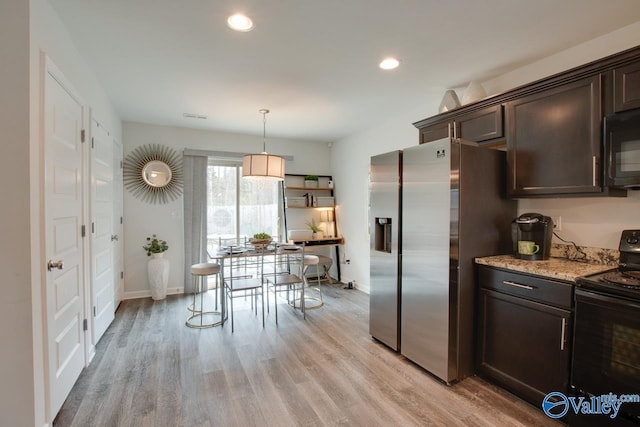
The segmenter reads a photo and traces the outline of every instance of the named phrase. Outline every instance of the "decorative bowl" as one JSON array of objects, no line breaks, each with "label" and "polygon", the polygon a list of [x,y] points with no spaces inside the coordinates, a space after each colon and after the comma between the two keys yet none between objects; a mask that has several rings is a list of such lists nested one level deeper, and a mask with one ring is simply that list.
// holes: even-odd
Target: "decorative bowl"
[{"label": "decorative bowl", "polygon": [[257,250],[261,250],[265,249],[271,244],[272,240],[273,239],[260,239],[250,238],[249,243]]}]

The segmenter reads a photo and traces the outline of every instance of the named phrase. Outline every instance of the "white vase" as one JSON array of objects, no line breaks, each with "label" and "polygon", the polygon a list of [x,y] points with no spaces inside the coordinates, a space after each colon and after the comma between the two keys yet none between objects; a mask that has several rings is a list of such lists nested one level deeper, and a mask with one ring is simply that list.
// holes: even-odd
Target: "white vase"
[{"label": "white vase", "polygon": [[487,96],[487,94],[484,88],[480,83],[475,81],[471,81],[465,90],[460,104],[464,105],[481,100]]},{"label": "white vase", "polygon": [[461,106],[458,96],[454,90],[447,90],[443,96],[443,97],[438,110],[440,114],[441,113],[452,110]]},{"label": "white vase", "polygon": [[149,283],[150,283],[152,298],[154,300],[161,300],[165,298],[167,289],[169,270],[169,261],[164,258],[164,253],[155,253],[152,254],[147,266]]}]

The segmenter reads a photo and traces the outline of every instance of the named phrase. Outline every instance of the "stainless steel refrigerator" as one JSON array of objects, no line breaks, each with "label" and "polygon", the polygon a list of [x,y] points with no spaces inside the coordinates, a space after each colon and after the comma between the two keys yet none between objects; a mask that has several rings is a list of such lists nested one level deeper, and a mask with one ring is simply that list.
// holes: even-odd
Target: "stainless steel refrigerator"
[{"label": "stainless steel refrigerator", "polygon": [[399,318],[400,298],[399,294],[401,271],[401,215],[402,195],[401,190],[402,168],[402,151],[395,151],[371,158],[370,177],[370,237],[371,241],[370,260],[370,334],[383,343],[395,350],[399,350],[400,326]]},{"label": "stainless steel refrigerator", "polygon": [[[474,257],[511,252],[510,223],[516,215],[516,203],[503,197],[505,187],[505,153],[448,138],[371,158],[371,205],[370,334],[449,384],[474,373],[475,298]],[[384,165],[394,157],[398,160],[396,167]],[[390,217],[390,227],[382,226],[386,219]],[[389,190],[397,187],[397,195]],[[395,330],[397,335],[388,335]]]}]

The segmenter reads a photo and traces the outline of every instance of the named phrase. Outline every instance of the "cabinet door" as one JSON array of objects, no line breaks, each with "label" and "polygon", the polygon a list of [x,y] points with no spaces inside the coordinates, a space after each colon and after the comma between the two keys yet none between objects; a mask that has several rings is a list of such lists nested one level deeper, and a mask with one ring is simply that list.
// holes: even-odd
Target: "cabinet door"
[{"label": "cabinet door", "polygon": [[499,139],[504,136],[503,127],[503,112],[502,105],[494,105],[456,118],[456,136],[468,141],[481,142],[489,141]]},{"label": "cabinet door", "polygon": [[536,405],[540,405],[545,395],[551,391],[567,392],[569,383],[570,355],[569,349],[571,325],[571,312],[520,298],[481,288],[480,292],[479,327],[479,371],[526,400]]},{"label": "cabinet door", "polygon": [[640,108],[640,61],[614,70],[614,111],[618,112],[635,108]]},{"label": "cabinet door", "polygon": [[600,76],[594,76],[534,94],[506,103],[507,140],[508,158],[508,192],[510,196],[524,196],[596,193],[601,191],[600,161],[602,105]]},{"label": "cabinet door", "polygon": [[428,126],[420,129],[420,144],[428,143],[429,142],[446,138],[451,136],[452,131],[450,122],[444,122]]}]

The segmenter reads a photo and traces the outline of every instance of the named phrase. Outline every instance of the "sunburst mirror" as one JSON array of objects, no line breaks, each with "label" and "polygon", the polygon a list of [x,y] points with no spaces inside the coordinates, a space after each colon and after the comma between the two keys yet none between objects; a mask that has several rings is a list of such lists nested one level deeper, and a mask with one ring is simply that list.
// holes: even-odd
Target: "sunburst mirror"
[{"label": "sunburst mirror", "polygon": [[148,144],[136,148],[126,156],[123,166],[123,178],[125,187],[136,197],[144,201],[152,203],[167,203],[182,195],[182,158],[174,149],[158,144]]}]

